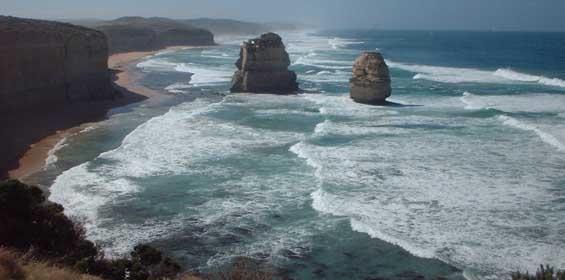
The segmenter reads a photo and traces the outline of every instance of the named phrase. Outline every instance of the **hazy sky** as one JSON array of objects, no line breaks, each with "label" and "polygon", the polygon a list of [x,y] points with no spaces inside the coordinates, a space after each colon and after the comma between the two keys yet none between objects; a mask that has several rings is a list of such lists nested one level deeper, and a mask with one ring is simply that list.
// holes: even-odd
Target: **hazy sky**
[{"label": "hazy sky", "polygon": [[212,17],[229,18],[254,21],[270,21],[301,22],[331,28],[371,28],[394,29],[457,29],[510,30],[538,30],[565,31],[565,0],[87,0],[0,0],[0,14],[26,17],[51,19],[74,18],[102,18],[106,19],[129,15],[150,16],[160,16],[176,18]]}]

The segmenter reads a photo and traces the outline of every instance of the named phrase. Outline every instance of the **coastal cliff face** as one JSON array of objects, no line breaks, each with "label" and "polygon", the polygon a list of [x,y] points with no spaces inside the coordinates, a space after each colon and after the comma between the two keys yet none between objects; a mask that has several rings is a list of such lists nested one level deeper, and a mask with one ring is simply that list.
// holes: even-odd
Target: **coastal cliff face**
[{"label": "coastal cliff face", "polygon": [[240,56],[236,64],[238,69],[233,76],[231,92],[277,93],[290,93],[298,90],[297,76],[294,71],[289,71],[290,59],[280,36],[274,33],[266,33],[257,38],[243,43],[240,52]]},{"label": "coastal cliff face", "polygon": [[101,23],[92,27],[103,32],[108,38],[109,49],[111,53],[139,51],[151,51],[161,49],[170,46],[180,46],[184,45],[199,46],[214,45],[214,36],[210,31],[199,28],[195,28],[189,25],[171,19],[161,18],[126,17]]},{"label": "coastal cliff face", "polygon": [[30,110],[40,106],[42,107],[84,101],[107,99],[113,98],[115,93],[111,85],[110,74],[107,68],[108,51],[105,36],[101,32],[81,27],[60,23],[0,16],[0,83],[0,112]]},{"label": "coastal cliff face", "polygon": [[377,52],[365,52],[355,60],[353,67],[353,76],[350,80],[350,96],[355,102],[370,104],[377,104],[385,102],[386,98],[391,97],[391,80],[388,67],[382,55]]},{"label": "coastal cliff face", "polygon": [[86,122],[96,121],[104,118],[109,108],[142,100],[142,96],[123,90],[118,91],[111,82],[113,74],[108,68],[108,49],[105,35],[100,31],[63,23],[0,16],[0,175],[0,179],[8,176],[7,172],[18,166],[18,161],[31,145],[52,134]]}]

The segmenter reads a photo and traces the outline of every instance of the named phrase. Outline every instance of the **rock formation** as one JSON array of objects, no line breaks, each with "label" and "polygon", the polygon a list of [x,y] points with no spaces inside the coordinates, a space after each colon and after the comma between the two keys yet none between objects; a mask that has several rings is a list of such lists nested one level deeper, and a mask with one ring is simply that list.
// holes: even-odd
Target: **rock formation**
[{"label": "rock formation", "polygon": [[110,53],[128,52],[135,51],[151,51],[160,49],[171,46],[182,46],[186,45],[195,46],[214,45],[214,36],[210,31],[203,29],[194,27],[180,21],[164,18],[123,17],[115,20],[97,23],[91,27],[95,28],[105,33],[108,38]]},{"label": "rock formation", "polygon": [[382,55],[377,52],[365,52],[355,60],[353,67],[353,76],[350,80],[350,97],[356,102],[368,104],[376,104],[383,103],[391,94],[391,80],[388,67]]},{"label": "rock formation", "polygon": [[[130,93],[119,94],[112,84],[112,74],[107,68],[108,52],[106,37],[102,32],[65,23],[0,16],[0,156],[0,180],[6,176],[8,171],[18,166],[18,160],[32,144],[56,132],[87,122],[102,119],[112,104],[140,101],[140,97]],[[118,96],[125,98],[114,98]]]},{"label": "rock formation", "polygon": [[107,68],[108,52],[106,38],[102,32],[73,25],[48,21],[34,20],[0,16],[0,113],[12,110],[27,110],[37,106],[45,107],[58,104],[114,98],[115,92],[111,84],[110,73]]},{"label": "rock formation", "polygon": [[240,52],[240,57],[236,63],[238,69],[233,76],[232,83],[231,92],[244,92],[284,94],[294,92],[298,90],[297,76],[293,71],[289,71],[290,59],[280,36],[274,33],[266,33],[257,38],[243,43]]}]

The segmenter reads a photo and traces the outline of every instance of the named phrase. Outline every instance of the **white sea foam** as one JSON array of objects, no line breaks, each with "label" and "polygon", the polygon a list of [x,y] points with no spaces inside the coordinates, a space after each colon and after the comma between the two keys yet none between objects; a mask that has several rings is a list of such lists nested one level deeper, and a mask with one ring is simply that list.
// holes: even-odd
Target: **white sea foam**
[{"label": "white sea foam", "polygon": [[312,203],[312,207],[318,211],[338,216],[352,217],[350,221],[352,229],[359,232],[363,232],[368,234],[372,237],[400,246],[404,248],[416,256],[424,258],[435,258],[435,253],[422,248],[418,248],[409,242],[407,242],[403,239],[381,233],[376,227],[373,227],[363,221],[362,213],[356,211],[365,208],[361,205],[358,205],[354,202],[344,200],[340,197],[327,193],[320,189],[319,189],[311,194],[313,202]]},{"label": "white sea foam", "polygon": [[[564,252],[545,242],[548,238],[556,238],[558,232],[545,232],[540,236],[537,215],[542,212],[549,219],[558,221],[560,214],[550,206],[554,198],[551,183],[541,183],[539,174],[560,174],[559,168],[548,168],[537,163],[545,160],[546,146],[532,146],[540,152],[514,148],[530,143],[531,139],[523,137],[504,137],[504,141],[496,140],[486,129],[491,129],[494,120],[397,114],[392,109],[358,105],[341,96],[306,94],[305,98],[314,102],[320,107],[320,112],[332,118],[317,125],[312,136],[313,143],[305,140],[293,145],[290,150],[312,167],[320,188],[311,194],[313,208],[325,214],[349,218],[352,229],[400,246],[417,256],[438,258],[466,270],[466,276],[475,271],[495,277],[504,277],[499,273],[522,269],[536,269],[532,263],[545,262],[560,265],[556,260],[565,259]],[[381,141],[371,138],[351,137],[356,139],[346,144],[318,145],[314,143],[335,134],[352,136],[361,135],[388,135]],[[429,127],[469,127],[464,134],[441,130],[436,133],[429,133]],[[507,125],[516,125],[536,133],[543,132],[538,127],[526,126],[509,121]],[[532,207],[549,206],[536,209],[536,214],[523,210],[525,202]],[[464,96],[474,107],[477,96],[467,92]],[[527,106],[512,104],[513,109],[522,109]],[[546,98],[551,101],[551,96],[539,95],[531,98]],[[458,97],[447,103],[459,104]],[[334,120],[335,116],[348,117],[344,120]],[[531,104],[532,100],[518,101]],[[513,172],[502,172],[510,168]],[[496,100],[504,103],[510,100]]]},{"label": "white sea foam", "polygon": [[214,67],[198,65],[189,63],[180,63],[175,66],[175,70],[179,72],[184,72],[193,74],[190,79],[190,84],[194,86],[202,86],[211,85],[219,83],[229,82],[234,72],[224,68],[218,67]]},{"label": "white sea foam", "polygon": [[[221,67],[205,65],[201,65],[193,63],[180,63],[172,62],[164,58],[150,58],[136,65],[141,68],[146,72],[154,71],[159,72],[171,72],[173,71],[193,74],[189,83],[193,86],[207,86],[230,81],[233,73],[233,70],[226,67]],[[183,86],[183,83],[177,83],[169,86],[167,90],[177,93],[184,92],[181,90],[187,88],[179,88],[179,86]]]},{"label": "white sea foam", "polygon": [[547,132],[542,130],[535,125],[524,122],[519,120],[512,117],[502,115],[497,118],[501,121],[506,125],[523,130],[530,131],[534,132],[542,141],[553,146],[561,151],[565,151],[565,144],[557,138],[551,134]]},{"label": "white sea foam", "polygon": [[99,127],[94,125],[90,125],[80,131],[79,134],[80,134],[92,131],[97,129]]},{"label": "white sea foam", "polygon": [[68,138],[64,137],[58,141],[52,149],[48,151],[48,154],[46,159],[45,160],[45,167],[43,168],[49,168],[47,167],[51,165],[58,161],[58,158],[56,154],[59,151],[63,148],[67,146],[67,139]]},{"label": "white sea foam", "polygon": [[[401,246],[417,256],[438,258],[455,265],[495,273],[507,270],[536,268],[530,263],[536,260],[550,261],[565,257],[561,252],[551,245],[541,242],[535,231],[516,236],[517,227],[535,227],[537,218],[523,211],[523,199],[535,204],[553,199],[551,194],[540,190],[539,182],[533,173],[538,166],[528,164],[522,168],[528,173],[515,182],[516,178],[503,176],[497,170],[505,167],[503,163],[493,164],[491,150],[501,152],[505,144],[483,142],[481,151],[474,151],[475,155],[471,157],[465,151],[473,149],[473,139],[463,141],[457,137],[444,135],[439,143],[428,135],[413,131],[410,136],[403,136],[402,142],[391,139],[385,144],[372,140],[360,141],[340,146],[319,146],[302,142],[292,147],[292,151],[315,168],[322,188],[312,193],[313,207],[323,213],[350,218],[353,229]],[[556,214],[548,208],[545,213],[554,219]],[[463,156],[467,159],[463,162],[451,160]],[[433,157],[435,163],[432,167],[426,163]],[[510,160],[521,161],[520,154]],[[434,141],[434,147],[423,146]],[[497,173],[499,177],[489,175],[492,171]],[[420,159],[427,159],[419,164]],[[489,182],[483,179],[488,176]]]},{"label": "white sea foam", "polygon": [[[352,229],[398,245],[419,256],[439,258],[459,267],[489,272],[535,269],[538,263],[559,264],[565,258],[559,228],[540,226],[540,216],[549,224],[558,224],[563,215],[551,203],[559,195],[547,178],[560,178],[562,171],[552,157],[547,157],[547,145],[532,146],[530,150],[515,148],[531,142],[533,137],[512,137],[513,133],[524,132],[502,127],[509,136],[495,134],[490,129],[501,120],[446,116],[437,108],[447,106],[482,106],[521,111],[535,100],[515,99],[518,104],[509,105],[511,100],[495,100],[468,93],[462,97],[400,96],[403,104],[420,104],[435,110],[433,114],[418,108],[375,107],[355,103],[345,94],[338,96],[315,94],[305,94],[297,96],[239,95],[228,96],[222,103],[210,105],[201,101],[172,108],[170,112],[147,122],[128,135],[117,149],[101,154],[97,159],[63,173],[52,188],[54,200],[61,201],[69,213],[87,220],[88,235],[94,240],[110,240],[104,247],[116,252],[126,252],[137,242],[147,242],[196,225],[207,229],[191,231],[194,237],[215,245],[218,253],[208,258],[208,264],[227,261],[232,256],[266,252],[274,256],[279,249],[307,250],[313,231],[333,227],[331,215],[349,218]],[[110,226],[109,221],[120,221],[119,211],[111,219],[101,211],[110,206],[124,204],[148,187],[142,184],[161,176],[175,178],[204,174],[206,178],[229,178],[202,188],[190,185],[181,193],[197,202],[184,204],[182,210],[190,214]],[[301,133],[257,128],[245,121],[251,113],[252,118],[300,113],[305,119],[322,114],[329,119],[311,128],[314,132],[309,140]],[[327,37],[288,43],[293,60],[303,56],[303,61],[315,65],[352,67],[324,55],[325,50],[333,51]],[[310,209],[301,208],[310,203],[322,215],[316,219],[296,221],[291,227],[265,223],[265,216],[294,209],[306,214]],[[484,81],[481,70],[448,74],[453,68],[438,69],[425,68],[420,74],[451,81]],[[253,239],[235,245],[211,239],[233,236],[233,228],[252,229]],[[302,75],[301,79],[337,78],[348,73],[327,67]],[[297,158],[261,150],[257,154],[254,149],[285,147],[294,143],[289,149]],[[277,172],[250,172],[244,160],[265,160],[251,166]],[[349,136],[354,140],[347,143],[323,142],[336,135]],[[161,63],[158,67],[176,72],[178,64]],[[514,81],[491,74],[488,78],[505,83]],[[537,123],[535,129],[548,131]],[[186,64],[186,72],[196,65]],[[312,108],[319,109],[320,114],[312,113]],[[317,76],[319,70],[329,71]],[[231,158],[236,164],[225,163]],[[274,168],[270,164],[281,163]]]},{"label": "white sea foam", "polygon": [[422,65],[418,65],[399,63],[388,60],[386,62],[390,67],[405,70],[411,72],[417,73],[414,77],[414,79],[422,79],[446,83],[468,83],[472,82],[479,83],[508,83],[510,80],[493,75],[494,72],[468,68],[460,68],[446,67]]},{"label": "white sea foam", "polygon": [[565,80],[560,79],[556,78],[550,78],[542,76],[532,75],[518,72],[511,69],[499,69],[495,71],[494,75],[502,77],[511,80],[527,82],[533,82],[545,85],[559,87],[565,87]]},{"label": "white sea foam", "polygon": [[314,58],[306,56],[303,56],[298,58],[294,61],[293,65],[302,65],[311,66],[324,69],[335,69],[339,70],[350,69],[353,67],[350,61],[337,60],[318,58]]},{"label": "white sea foam", "polygon": [[356,41],[348,39],[339,38],[335,37],[336,38],[328,39],[328,44],[333,48],[331,49],[337,50],[347,46],[350,45],[364,44],[366,42],[360,41]]},{"label": "white sea foam", "polygon": [[559,87],[565,87],[565,81],[557,78],[550,78],[521,73],[508,69],[499,69],[495,71],[491,71],[468,68],[461,68],[421,65],[400,63],[388,60],[387,63],[390,67],[417,73],[413,79],[422,79],[445,83],[503,83],[501,84],[518,82],[531,83],[538,83],[543,85]]},{"label": "white sea foam", "polygon": [[[144,178],[153,178],[157,176],[190,176],[196,174],[205,174],[212,177],[221,177],[232,172],[231,168],[210,163],[238,155],[252,149],[283,145],[304,139],[301,133],[266,130],[224,121],[207,116],[221,110],[226,110],[227,106],[237,106],[245,102],[250,106],[266,106],[265,101],[272,100],[276,104],[287,101],[291,103],[305,101],[295,97],[276,97],[261,96],[263,101],[259,102],[259,97],[251,95],[227,96],[222,102],[211,104],[203,100],[182,104],[173,108],[165,114],[154,118],[141,125],[125,137],[118,148],[101,154],[95,160],[83,164],[66,171],[57,178],[52,187],[51,199],[65,206],[67,214],[84,220],[88,235],[93,240],[108,240],[103,246],[109,251],[123,253],[132,247],[136,242],[149,240],[165,233],[172,233],[183,227],[176,222],[167,220],[150,222],[113,225],[106,224],[108,217],[100,211],[114,205],[119,205],[137,195],[145,186],[140,185]],[[276,178],[272,192],[280,192],[282,178]],[[201,219],[208,218],[210,223],[218,222],[204,212]],[[219,211],[216,205],[209,209],[202,206],[198,207],[207,211]],[[225,213],[218,213],[219,217],[225,217]],[[295,182],[288,186],[300,186]],[[262,185],[256,185],[263,191]],[[257,178],[257,182],[264,181]],[[213,202],[224,201],[219,199]]]},{"label": "white sea foam", "polygon": [[334,122],[329,120],[325,120],[325,121],[316,125],[314,132],[313,137],[324,137],[330,135],[339,135],[352,137],[353,136],[376,135],[380,135],[393,133],[396,134],[409,133],[405,131],[401,131],[401,129],[385,126],[378,122],[376,122],[369,126],[363,122]]},{"label": "white sea foam", "polygon": [[351,73],[340,70],[325,70],[319,72],[315,74],[311,74],[316,71],[310,72],[309,76],[308,73],[303,75],[299,75],[300,79],[308,81],[317,83],[330,82],[338,82],[340,83],[344,81],[347,81],[350,76],[350,74]]},{"label": "white sea foam", "polygon": [[351,100],[350,96],[344,95],[334,96],[319,94],[303,94],[302,97],[319,105],[319,112],[324,115],[347,116],[353,116],[361,118],[374,118],[379,116],[398,113],[389,107],[385,107],[369,106],[357,103]]},{"label": "white sea foam", "polygon": [[174,71],[174,68],[179,64],[177,63],[171,62],[164,58],[150,58],[141,62],[136,65],[137,67],[142,69],[144,72],[157,71]]},{"label": "white sea foam", "polygon": [[165,90],[172,93],[185,93],[187,88],[188,89],[189,89],[193,86],[189,84],[181,82],[176,82],[178,83],[175,83],[166,87]]},{"label": "white sea foam", "polygon": [[495,109],[507,112],[528,112],[539,113],[543,112],[554,113],[560,113],[565,112],[565,95],[561,94],[531,93],[526,94],[504,95],[479,95],[468,92],[465,92],[460,99],[465,104],[465,108],[470,110],[485,109]]}]

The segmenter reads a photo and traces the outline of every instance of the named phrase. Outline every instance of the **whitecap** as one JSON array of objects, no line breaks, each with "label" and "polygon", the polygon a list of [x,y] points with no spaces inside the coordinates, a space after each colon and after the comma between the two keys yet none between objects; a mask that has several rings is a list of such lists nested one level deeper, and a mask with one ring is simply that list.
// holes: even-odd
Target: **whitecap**
[{"label": "whitecap", "polygon": [[499,69],[495,71],[494,75],[502,77],[511,80],[526,82],[533,82],[538,83],[543,85],[559,87],[565,87],[565,80],[560,79],[556,78],[549,78],[547,77],[528,74],[518,72],[508,68],[506,69]]},{"label": "whitecap", "polygon": [[508,69],[499,69],[495,71],[490,71],[477,69],[436,66],[423,65],[399,63],[394,61],[386,60],[387,64],[391,67],[417,73],[412,79],[421,79],[444,83],[499,83],[504,84],[520,82],[527,83],[536,83],[548,86],[565,87],[565,81],[557,78],[550,78],[521,73]]},{"label": "whitecap", "polygon": [[547,132],[542,130],[535,125],[524,122],[512,117],[502,115],[497,118],[504,123],[503,124],[519,129],[527,131],[531,131],[535,133],[542,141],[556,148],[561,151],[565,151],[565,144],[561,142],[561,141],[551,134]]},{"label": "whitecap", "polygon": [[518,113],[521,112],[542,113],[546,112],[551,113],[561,113],[565,112],[565,95],[560,94],[535,93],[504,95],[479,95],[468,92],[465,92],[460,99],[465,105],[465,109],[473,110],[482,109],[494,109],[506,112]]},{"label": "whitecap", "polygon": [[340,49],[349,45],[354,45],[363,44],[367,42],[360,41],[356,41],[348,39],[339,38],[335,37],[336,38],[328,39],[328,43],[332,48],[332,49],[336,50]]}]

